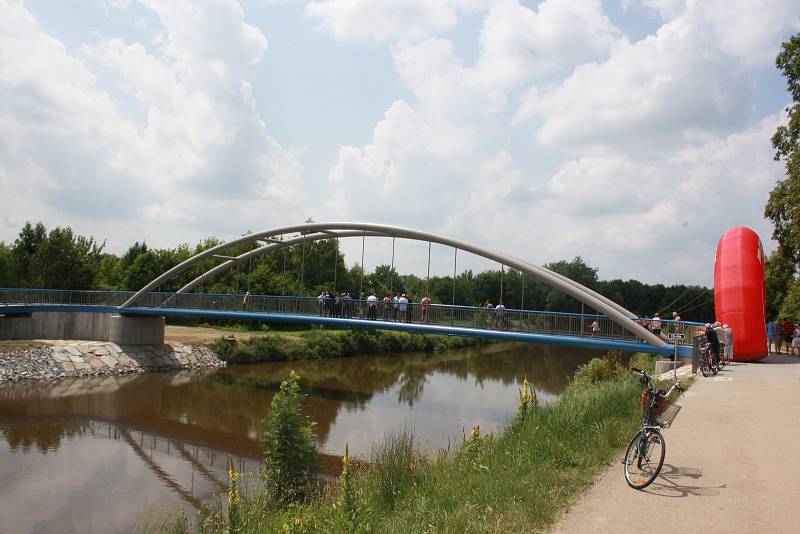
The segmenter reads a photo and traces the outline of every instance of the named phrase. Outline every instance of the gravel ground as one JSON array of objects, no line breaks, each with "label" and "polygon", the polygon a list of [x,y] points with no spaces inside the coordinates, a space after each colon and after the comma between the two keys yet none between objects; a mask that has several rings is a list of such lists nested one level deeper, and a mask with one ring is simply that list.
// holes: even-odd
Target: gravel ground
[{"label": "gravel ground", "polygon": [[0,383],[27,380],[55,380],[75,377],[120,374],[158,370],[166,370],[223,366],[226,364],[218,358],[215,353],[205,346],[196,346],[191,349],[195,362],[183,365],[166,366],[161,364],[149,365],[118,365],[112,369],[107,367],[84,369],[65,370],[59,362],[54,358],[54,347],[48,344],[22,343],[1,343],[0,348]]}]

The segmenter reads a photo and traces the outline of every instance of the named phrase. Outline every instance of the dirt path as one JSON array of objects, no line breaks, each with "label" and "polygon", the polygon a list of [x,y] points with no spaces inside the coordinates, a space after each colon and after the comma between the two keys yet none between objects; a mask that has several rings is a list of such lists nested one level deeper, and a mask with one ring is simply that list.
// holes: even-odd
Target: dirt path
[{"label": "dirt path", "polygon": [[194,345],[204,344],[222,337],[233,337],[237,339],[248,339],[256,333],[250,332],[234,332],[206,327],[194,327],[167,325],[165,333],[165,343],[180,343]]},{"label": "dirt path", "polygon": [[554,531],[558,533],[582,533],[591,532],[638,533],[647,530],[717,533],[800,533],[800,388],[800,358],[773,356],[760,363],[728,365],[714,378],[699,378],[679,402],[683,407],[672,428],[665,431],[666,459],[660,477],[644,491],[636,491],[626,485],[621,464],[617,461],[586,496],[571,509]]}]

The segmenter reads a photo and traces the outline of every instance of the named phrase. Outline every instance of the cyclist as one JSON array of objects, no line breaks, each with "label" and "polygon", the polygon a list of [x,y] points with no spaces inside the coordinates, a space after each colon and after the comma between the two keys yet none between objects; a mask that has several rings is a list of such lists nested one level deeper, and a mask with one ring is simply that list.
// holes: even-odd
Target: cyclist
[{"label": "cyclist", "polygon": [[716,366],[719,366],[719,350],[720,348],[719,339],[713,327],[710,323],[706,323],[705,328],[705,334],[708,341],[711,345],[713,351],[714,357],[714,362]]}]

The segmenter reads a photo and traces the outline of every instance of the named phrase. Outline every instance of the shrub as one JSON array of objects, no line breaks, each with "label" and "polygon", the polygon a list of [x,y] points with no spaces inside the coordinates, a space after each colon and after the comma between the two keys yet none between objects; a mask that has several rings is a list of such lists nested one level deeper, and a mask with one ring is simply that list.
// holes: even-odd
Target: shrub
[{"label": "shrub", "polygon": [[279,391],[273,399],[270,413],[264,423],[263,444],[266,454],[265,464],[263,473],[267,492],[276,502],[284,504],[301,501],[305,496],[310,483],[315,479],[320,469],[320,460],[316,442],[312,429],[313,424],[303,417],[301,409],[301,400],[305,397],[300,392],[299,375],[292,370],[287,380],[281,383]]},{"label": "shrub", "polygon": [[306,347],[304,357],[312,359],[339,357],[344,354],[343,344],[339,336],[322,332],[318,330],[314,330],[303,337]]},{"label": "shrub", "polygon": [[620,362],[622,354],[618,351],[610,351],[602,358],[594,358],[587,363],[579,367],[576,371],[573,378],[573,385],[580,386],[584,386],[616,378],[626,373],[625,369]]},{"label": "shrub", "polygon": [[655,362],[659,360],[659,356],[653,354],[637,352],[631,359],[629,362],[629,367],[641,369],[649,373],[653,373],[655,369]]}]

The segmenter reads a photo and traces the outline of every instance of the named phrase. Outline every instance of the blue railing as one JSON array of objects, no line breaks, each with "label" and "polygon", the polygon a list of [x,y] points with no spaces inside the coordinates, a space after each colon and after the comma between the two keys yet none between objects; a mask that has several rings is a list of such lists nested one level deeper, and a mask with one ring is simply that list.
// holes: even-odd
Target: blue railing
[{"label": "blue railing", "polygon": [[[154,292],[146,295],[136,305],[136,309],[187,310],[206,310],[218,317],[224,316],[224,312],[232,312],[278,316],[301,316],[331,319],[355,319],[388,323],[402,323],[558,336],[565,336],[636,343],[635,335],[602,315],[514,309],[504,309],[419,303],[401,304],[345,299],[330,300],[312,297],[262,295],[249,295],[246,302],[242,294],[222,294]],[[118,307],[135,293],[123,291],[25,289],[0,289],[0,314],[4,305],[53,305]],[[674,332],[687,334],[680,345],[691,345],[691,331],[701,323],[662,320],[662,335]]]}]

